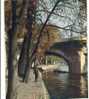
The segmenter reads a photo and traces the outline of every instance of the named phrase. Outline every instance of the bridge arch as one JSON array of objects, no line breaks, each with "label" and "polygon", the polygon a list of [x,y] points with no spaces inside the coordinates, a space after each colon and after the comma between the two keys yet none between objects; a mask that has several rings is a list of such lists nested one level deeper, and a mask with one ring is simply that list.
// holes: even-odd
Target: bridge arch
[{"label": "bridge arch", "polygon": [[69,73],[71,70],[71,64],[68,58],[62,51],[57,51],[59,52],[55,51],[46,51],[46,53],[44,54],[49,55],[54,55],[64,59],[64,60],[67,64],[69,69]]}]

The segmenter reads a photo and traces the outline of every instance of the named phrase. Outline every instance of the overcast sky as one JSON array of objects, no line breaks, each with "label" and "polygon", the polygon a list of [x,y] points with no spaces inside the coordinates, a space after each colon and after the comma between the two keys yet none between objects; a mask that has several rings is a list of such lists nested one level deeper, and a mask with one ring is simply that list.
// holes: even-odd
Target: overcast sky
[{"label": "overcast sky", "polygon": [[[80,2],[77,0],[64,0],[65,2],[64,3],[60,2],[57,7],[59,10],[55,10],[54,12],[59,15],[59,16],[52,14],[52,17],[51,15],[49,22],[48,20],[48,24],[51,24],[56,25],[62,27],[63,27],[73,24],[72,29],[79,32],[80,30],[81,32],[82,26],[81,28],[79,21],[80,23],[80,17],[77,15],[79,15],[80,7],[79,9],[80,5]],[[43,2],[46,4],[42,6],[45,6],[48,11],[52,11],[50,10],[52,9],[54,5],[53,0],[43,0]],[[41,15],[42,22],[44,23],[48,15],[48,13],[46,12],[39,12]],[[63,31],[62,32],[63,36],[65,35],[65,36],[66,38],[69,33],[70,35],[70,31],[66,31],[66,32],[66,33],[65,32],[65,31]],[[78,33],[74,33],[73,32],[74,36],[79,36]],[[42,10],[43,9],[40,5],[38,9]],[[86,25],[84,22],[85,26],[86,26]],[[67,34],[66,36],[65,34],[67,33]],[[57,0],[54,0],[55,1]]]}]

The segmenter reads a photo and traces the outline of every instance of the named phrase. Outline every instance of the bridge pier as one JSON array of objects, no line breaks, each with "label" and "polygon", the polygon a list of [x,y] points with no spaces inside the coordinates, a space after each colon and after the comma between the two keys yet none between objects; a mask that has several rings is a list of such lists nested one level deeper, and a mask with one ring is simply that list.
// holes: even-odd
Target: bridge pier
[{"label": "bridge pier", "polygon": [[83,51],[81,50],[83,49],[66,49],[64,52],[65,54],[68,58],[70,64],[69,69],[70,74],[71,73],[78,74],[82,74],[86,73],[85,68],[85,60],[86,56],[85,56]]}]

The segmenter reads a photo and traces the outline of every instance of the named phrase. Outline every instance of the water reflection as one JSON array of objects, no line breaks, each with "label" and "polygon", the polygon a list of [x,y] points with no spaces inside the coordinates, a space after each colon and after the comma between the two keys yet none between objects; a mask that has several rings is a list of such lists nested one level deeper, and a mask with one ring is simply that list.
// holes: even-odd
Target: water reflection
[{"label": "water reflection", "polygon": [[59,73],[47,72],[49,73],[44,73],[43,76],[43,78],[47,88],[50,95],[50,99],[62,99],[77,98],[86,98],[89,96],[87,96],[88,94],[87,89],[88,91],[87,86],[87,78],[86,76],[74,75],[69,75],[69,73]]}]

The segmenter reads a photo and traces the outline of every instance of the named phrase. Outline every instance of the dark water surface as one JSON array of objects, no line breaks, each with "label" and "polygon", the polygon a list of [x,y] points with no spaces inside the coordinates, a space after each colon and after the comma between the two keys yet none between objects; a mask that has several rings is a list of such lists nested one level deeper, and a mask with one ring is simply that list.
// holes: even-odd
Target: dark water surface
[{"label": "dark water surface", "polygon": [[64,73],[50,72],[46,72],[48,73],[44,73],[43,76],[44,81],[49,93],[50,97],[50,99],[64,99],[79,98],[87,98],[88,96],[88,86],[87,79],[87,75],[83,76],[75,75],[71,75],[68,73]]}]

